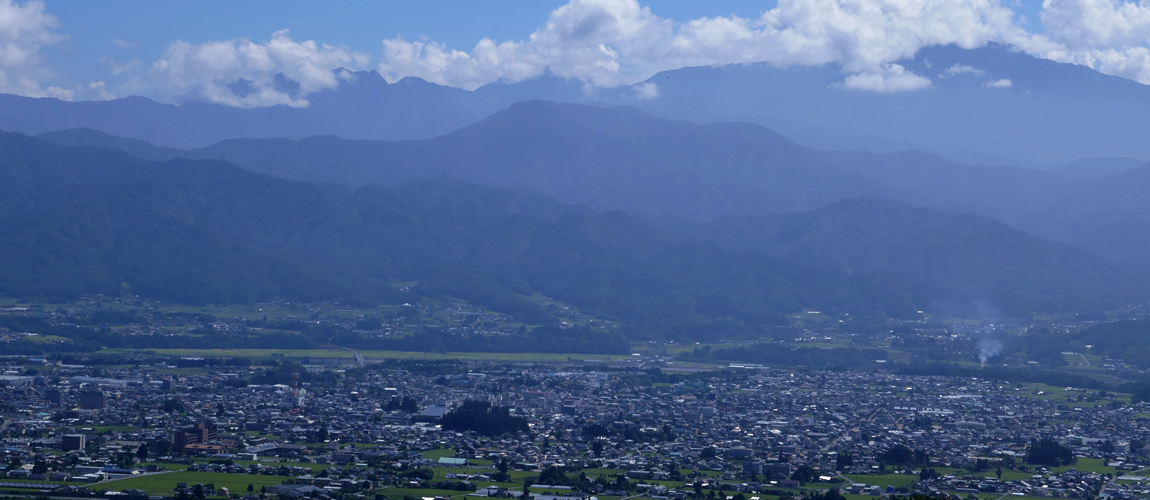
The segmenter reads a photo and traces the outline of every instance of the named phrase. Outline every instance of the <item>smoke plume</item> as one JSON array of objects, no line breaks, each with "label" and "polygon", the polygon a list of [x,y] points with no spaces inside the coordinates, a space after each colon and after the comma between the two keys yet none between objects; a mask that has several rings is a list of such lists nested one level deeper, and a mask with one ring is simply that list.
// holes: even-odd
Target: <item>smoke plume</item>
[{"label": "smoke plume", "polygon": [[1002,349],[1002,345],[1000,341],[992,339],[982,339],[976,344],[979,351],[979,358],[982,366],[984,366],[989,359],[999,354]]}]

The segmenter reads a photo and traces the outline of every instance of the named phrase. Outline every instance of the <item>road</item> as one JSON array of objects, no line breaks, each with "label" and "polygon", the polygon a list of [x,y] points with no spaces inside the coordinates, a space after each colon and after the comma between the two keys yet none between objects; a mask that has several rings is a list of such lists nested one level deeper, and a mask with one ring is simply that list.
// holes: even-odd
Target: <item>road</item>
[{"label": "road", "polygon": [[365,364],[364,359],[357,350],[345,347],[342,347],[342,349],[349,351],[353,353],[357,363],[359,367],[363,368]]}]

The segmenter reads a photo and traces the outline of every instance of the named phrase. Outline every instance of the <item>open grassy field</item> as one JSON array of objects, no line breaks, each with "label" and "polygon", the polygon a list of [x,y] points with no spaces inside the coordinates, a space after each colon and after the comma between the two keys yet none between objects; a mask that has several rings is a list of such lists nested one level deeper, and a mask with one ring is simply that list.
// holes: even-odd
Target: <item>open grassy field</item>
[{"label": "open grassy field", "polygon": [[181,471],[177,472],[154,474],[138,477],[127,478],[93,485],[89,487],[97,490],[106,488],[118,491],[135,488],[143,490],[151,495],[171,495],[178,482],[184,482],[190,486],[199,483],[206,484],[213,483],[217,488],[226,487],[234,493],[246,493],[248,484],[252,484],[257,493],[262,486],[278,485],[293,478],[281,476],[268,476],[260,475]]},{"label": "open grassy field", "polygon": [[266,358],[281,355],[291,358],[313,357],[322,358],[354,358],[353,352],[340,349],[152,349],[148,350],[128,349],[103,349],[99,353],[122,353],[151,352],[161,355],[184,357],[250,358]]},{"label": "open grassy field", "polygon": [[1079,471],[1091,472],[1095,472],[1103,474],[1116,474],[1116,468],[1106,466],[1104,460],[1100,459],[1080,458],[1074,465],[1049,469],[1053,472],[1060,473],[1068,469],[1073,468]]},{"label": "open grassy field", "polygon": [[421,452],[422,457],[426,459],[436,460],[443,457],[447,457],[449,458],[455,455],[456,451],[452,449],[435,449]]},{"label": "open grassy field", "polygon": [[876,485],[884,487],[888,485],[898,488],[909,485],[918,480],[918,477],[913,475],[895,474],[871,475],[846,474],[845,476],[855,483],[862,483],[870,485]]},{"label": "open grassy field", "polygon": [[44,484],[45,489],[59,485],[71,484],[63,481],[41,481],[22,479],[14,479],[4,478],[0,480],[0,487],[8,487],[7,484],[16,483]]},{"label": "open grassy field", "polygon": [[[359,351],[366,361],[393,359],[412,359],[511,362],[566,362],[570,360],[582,360],[613,361],[631,359],[629,355],[617,355],[561,353],[490,353],[468,352],[443,352],[439,353],[404,351]],[[354,356],[351,351],[336,349],[149,349],[145,350],[123,349],[104,349],[99,353],[114,354],[145,352],[168,356],[181,357],[250,358],[267,358],[281,355],[287,358],[297,359],[305,357],[346,359],[350,362]]]},{"label": "open grassy field", "polygon": [[391,499],[402,499],[408,496],[416,498],[440,496],[450,498],[464,498],[469,494],[474,493],[467,491],[441,490],[435,489],[422,489],[402,488],[389,487],[377,490],[376,493],[383,495]]}]

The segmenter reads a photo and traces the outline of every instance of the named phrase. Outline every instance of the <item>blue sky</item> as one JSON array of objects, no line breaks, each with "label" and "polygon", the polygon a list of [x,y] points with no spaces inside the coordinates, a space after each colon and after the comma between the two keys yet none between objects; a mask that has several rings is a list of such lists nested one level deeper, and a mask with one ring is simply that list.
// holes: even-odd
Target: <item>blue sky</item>
[{"label": "blue sky", "polygon": [[[256,101],[229,95],[226,86],[238,79],[254,81],[257,88],[274,72],[297,73],[310,91],[338,86],[338,79],[312,77],[339,67],[379,71],[391,80],[413,75],[446,85],[471,88],[496,80],[517,81],[548,72],[599,87],[636,84],[657,71],[685,66],[765,61],[782,66],[838,64],[846,75],[883,83],[876,89],[915,90],[925,84],[896,63],[926,45],[952,43],[971,47],[994,41],[1011,44],[1040,57],[1088,65],[1105,72],[1150,84],[1150,4],[1113,0],[1048,0],[1046,22],[1039,21],[1045,8],[1040,0],[863,0],[701,1],[569,0],[308,2],[258,0],[185,2],[45,0],[0,0],[0,8],[22,12],[28,26],[14,35],[23,50],[12,64],[0,49],[0,91],[78,99],[106,98],[137,94],[171,102],[203,100],[241,106],[306,105],[306,91],[294,96],[269,93]],[[250,53],[278,46],[265,72]],[[1110,25],[1123,24],[1125,32],[1114,34]],[[477,48],[483,38],[494,42]],[[0,41],[7,28],[0,22]]]},{"label": "blue sky", "polygon": [[[193,43],[240,38],[263,40],[278,30],[289,29],[295,39],[321,41],[371,53],[379,52],[381,39],[401,35],[409,39],[424,37],[458,48],[470,48],[484,37],[499,40],[523,39],[546,20],[549,13],[566,2],[554,0],[447,1],[441,0],[348,2],[282,1],[259,0],[182,2],[110,0],[97,2],[83,0],[47,1],[48,11],[60,20],[62,30],[71,36],[71,41],[54,49],[53,59],[58,60],[71,80],[78,82],[108,78],[108,65],[99,63],[102,58],[130,55],[148,61],[157,60],[174,40]],[[710,2],[679,0],[665,0],[650,6],[655,14],[680,22],[707,16],[728,15],[753,18],[776,5],[774,1],[752,1]],[[113,40],[122,40],[138,46],[125,50],[113,45]]]}]

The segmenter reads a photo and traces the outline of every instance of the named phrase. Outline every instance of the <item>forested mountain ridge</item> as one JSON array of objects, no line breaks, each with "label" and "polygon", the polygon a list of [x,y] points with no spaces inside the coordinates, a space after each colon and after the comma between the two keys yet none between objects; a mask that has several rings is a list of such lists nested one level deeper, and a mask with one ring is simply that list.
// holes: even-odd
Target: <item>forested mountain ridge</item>
[{"label": "forested mountain ridge", "polygon": [[[189,303],[257,301],[279,296],[302,300],[402,301],[414,294],[443,294],[462,298],[534,321],[547,321],[547,315],[528,298],[536,293],[554,297],[598,315],[640,325],[732,320],[746,324],[773,324],[804,308],[905,317],[919,310],[991,300],[1010,312],[1089,310],[1142,300],[1145,287],[1088,254],[1041,241],[983,218],[926,213],[893,202],[859,201],[865,210],[845,204],[807,213],[777,214],[764,225],[759,220],[720,219],[683,238],[616,210],[602,211],[562,203],[528,190],[483,187],[444,177],[408,180],[395,186],[346,186],[273,178],[217,160],[175,159],[158,163],[104,148],[59,146],[17,134],[2,134],[0,155],[14,159],[2,165],[9,195],[0,216],[1,257],[18,265],[4,269],[0,285],[5,293],[38,295],[133,292]],[[931,282],[934,277],[967,271],[952,260],[925,261],[907,270],[872,264],[877,260],[896,261],[925,247],[949,249],[950,258],[977,249],[980,257],[961,261],[965,266],[984,262],[987,272],[973,274],[959,293]],[[939,225],[926,242],[915,239],[915,230]],[[886,225],[913,220],[897,238]],[[756,236],[762,227],[775,227],[767,245]],[[398,290],[392,283],[418,281],[409,293]],[[827,225],[826,213],[841,213],[836,222]],[[857,252],[845,261],[835,248]],[[813,227],[805,233],[780,228]]]},{"label": "forested mountain ridge", "polygon": [[[400,301],[409,298],[391,284],[402,279],[420,282],[410,293],[452,295],[535,321],[546,321],[546,315],[526,297],[541,292],[598,314],[640,325],[671,321],[694,322],[728,318],[751,323],[778,323],[786,314],[806,307],[905,316],[917,308],[911,288],[882,279],[800,266],[752,253],[731,252],[710,244],[677,242],[619,212],[596,213],[560,204],[535,193],[480,187],[445,178],[414,180],[397,187],[368,186],[359,188],[278,179],[247,171],[223,162],[179,159],[150,164],[121,153],[90,148],[62,147],[15,134],[4,134],[3,154],[35,160],[23,163],[6,162],[0,174],[13,179],[31,172],[35,182],[5,182],[24,199],[39,197],[42,203],[22,211],[12,196],[0,216],[1,258],[13,264],[0,271],[0,287],[6,294],[43,296],[128,292],[190,303],[256,301],[279,296],[302,300]],[[97,176],[101,182],[54,185],[50,180]],[[77,166],[73,156],[96,157],[104,153],[104,163]],[[22,184],[40,185],[33,195],[21,189]]]}]

